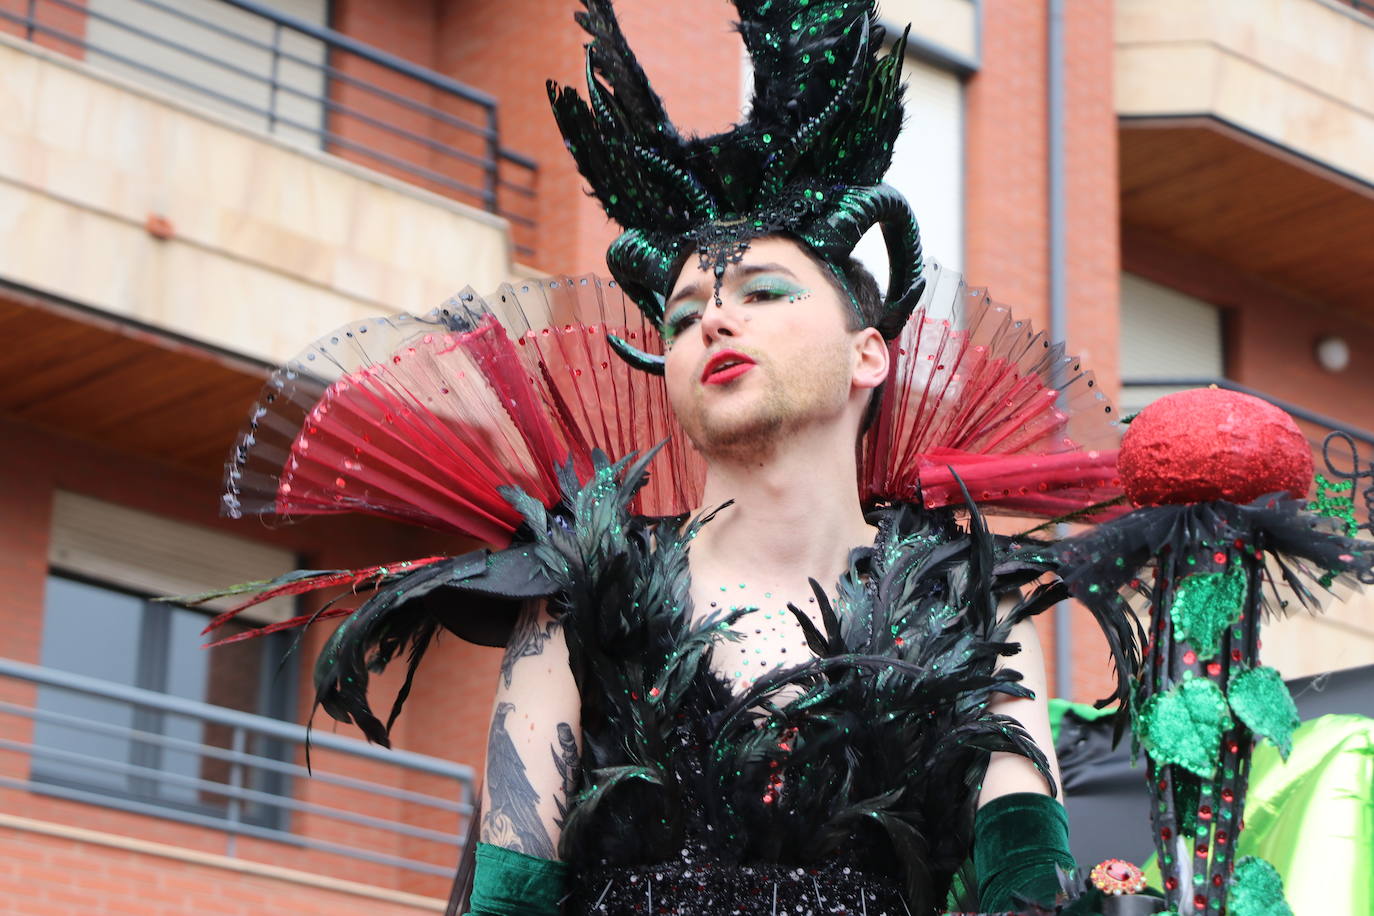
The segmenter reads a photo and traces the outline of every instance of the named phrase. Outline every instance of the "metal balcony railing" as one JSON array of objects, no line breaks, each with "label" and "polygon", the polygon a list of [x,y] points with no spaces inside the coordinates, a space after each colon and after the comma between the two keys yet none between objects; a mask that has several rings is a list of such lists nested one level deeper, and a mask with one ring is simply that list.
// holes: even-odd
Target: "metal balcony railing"
[{"label": "metal balcony railing", "polygon": [[265,132],[311,146],[505,217],[511,223],[516,252],[533,255],[536,163],[501,146],[496,99],[451,78],[336,32],[249,0],[197,0],[174,3],[157,0],[24,0],[0,8],[0,21],[18,26],[26,37],[191,100]]},{"label": "metal balcony railing", "polygon": [[[470,767],[411,752],[381,749],[362,741],[316,731],[308,737],[314,766],[309,772],[302,762],[308,736],[304,727],[191,700],[0,657],[0,683],[4,696],[14,696],[16,682],[38,686],[33,704],[0,699],[0,751],[16,752],[0,769],[0,786],[174,820],[224,832],[226,855],[235,856],[238,836],[270,840],[318,853],[447,878],[453,874],[474,805],[474,774]],[[99,718],[63,713],[59,696],[99,698]],[[369,839],[366,847],[324,838],[344,834]],[[421,779],[431,793],[397,787]],[[408,812],[405,821],[383,815],[387,810]]]}]

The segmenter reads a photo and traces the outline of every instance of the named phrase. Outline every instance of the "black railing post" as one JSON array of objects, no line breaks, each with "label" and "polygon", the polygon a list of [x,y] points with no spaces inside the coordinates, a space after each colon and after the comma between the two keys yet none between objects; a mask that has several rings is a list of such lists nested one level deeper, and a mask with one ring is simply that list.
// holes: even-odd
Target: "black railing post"
[{"label": "black railing post", "polygon": [[26,40],[33,41],[35,33],[36,15],[37,0],[28,0],[26,22]]},{"label": "black railing post", "polygon": [[489,104],[486,109],[488,134],[485,190],[484,194],[487,205],[486,209],[494,213],[500,213],[498,194],[499,190],[501,149],[499,137],[497,108],[495,104]]},{"label": "black railing post", "polygon": [[280,59],[280,51],[282,28],[282,23],[275,22],[273,28],[272,53],[270,73],[268,123],[267,129],[268,133],[275,133],[277,99],[278,95]]}]

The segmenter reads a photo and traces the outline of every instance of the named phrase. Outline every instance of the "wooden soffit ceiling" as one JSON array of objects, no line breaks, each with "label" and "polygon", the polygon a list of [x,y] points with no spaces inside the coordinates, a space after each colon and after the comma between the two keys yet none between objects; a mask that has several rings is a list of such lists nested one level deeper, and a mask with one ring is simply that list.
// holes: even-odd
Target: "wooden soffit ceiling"
[{"label": "wooden soffit ceiling", "polygon": [[10,288],[0,288],[0,336],[19,342],[0,363],[0,415],[81,440],[185,469],[204,477],[219,478],[234,441],[268,374],[265,366]]},{"label": "wooden soffit ceiling", "polygon": [[1374,259],[1369,253],[1374,242],[1374,187],[1333,171],[1211,117],[1178,119],[1132,118],[1119,122],[1120,205],[1124,236],[1134,233],[1152,237],[1175,248],[1255,276],[1366,322],[1374,320]]}]

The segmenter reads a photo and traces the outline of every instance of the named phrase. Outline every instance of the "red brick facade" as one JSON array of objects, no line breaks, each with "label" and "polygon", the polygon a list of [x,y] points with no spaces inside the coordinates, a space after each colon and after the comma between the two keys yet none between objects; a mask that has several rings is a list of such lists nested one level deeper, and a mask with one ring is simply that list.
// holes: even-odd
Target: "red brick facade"
[{"label": "red brick facade", "polygon": [[[982,65],[966,86],[966,275],[975,284],[986,285],[993,296],[1043,328],[1049,323],[1050,300],[1049,146],[1046,0],[988,0],[984,4]],[[1118,310],[1120,259],[1116,173],[1116,117],[1113,105],[1113,13],[1111,4],[1068,4],[1064,38],[1065,258],[1068,327],[1058,332],[1096,375],[1107,397],[1115,397],[1119,381]],[[1106,664],[1106,646],[1090,617],[1079,611],[1072,622],[1073,699],[1088,700],[1104,695],[1112,675]],[[1056,683],[1053,618],[1048,617],[1038,626],[1047,654],[1050,684]]]},{"label": "red brick facade", "polygon": [[[570,21],[577,0],[333,0],[331,27],[495,97],[502,145],[538,162],[537,195],[518,205],[536,221],[514,237],[534,250],[522,266],[552,274],[604,272],[604,249],[617,232],[586,192],[549,113],[544,80],[579,85],[584,77],[583,36]],[[351,567],[469,547],[412,529],[365,519],[319,519],[277,529],[216,518],[216,481],[146,456],[101,449],[83,440],[0,417],[0,554],[0,657],[38,663],[53,494],[62,489],[288,548],[313,569]],[[1049,320],[1050,274],[1047,0],[982,0],[980,68],[965,83],[965,275],[1042,328]],[[0,825],[0,887],[23,889],[0,897],[0,913],[50,914],[295,913],[414,913],[419,907],[227,868]],[[1065,22],[1065,146],[1067,339],[1110,398],[1119,387],[1119,289],[1123,258],[1119,205],[1112,4],[1073,1]],[[1228,309],[1228,372],[1231,378],[1316,409],[1339,400],[1344,420],[1374,429],[1374,404],[1349,397],[1374,382],[1374,370],[1363,364],[1338,377],[1292,355],[1349,318],[1148,239],[1125,239],[1125,269]],[[677,123],[702,133],[722,129],[739,115],[743,53],[723,0],[618,0],[625,31]],[[500,652],[444,639],[428,653],[394,735],[397,747],[480,767]],[[0,813],[162,843],[207,855],[224,854],[226,837],[219,831],[0,787]],[[447,881],[259,840],[239,839],[237,858],[434,898],[447,895]],[[1103,696],[1112,678],[1101,636],[1081,609],[1072,619],[1072,700]],[[341,82],[330,89],[333,101],[479,155],[484,142],[378,100]],[[432,854],[419,845],[302,813],[291,822],[297,833],[413,858]],[[336,113],[329,120],[337,141],[360,142],[413,160],[416,147]],[[405,79],[345,57],[335,63],[344,74],[412,93]],[[373,813],[441,831],[447,823],[398,801]],[[429,167],[452,180],[481,184],[481,172],[430,152]],[[320,804],[347,804],[333,787],[318,781],[297,783],[297,798]],[[80,31],[85,17],[40,1],[55,27]],[[0,776],[24,778],[27,756],[0,749]],[[36,691],[0,679],[0,699],[32,706]],[[405,179],[412,178],[336,142],[332,152]],[[375,705],[385,708],[400,683],[399,670],[378,679]],[[22,742],[31,734],[27,720],[0,716],[7,737]],[[1055,684],[1054,629],[1048,617],[1040,629]],[[304,664],[296,707],[304,718],[313,698]],[[395,779],[366,763],[338,762],[360,777]],[[441,793],[435,779],[416,774],[401,788]],[[325,634],[314,632],[299,655],[312,659]],[[28,0],[0,0],[0,10],[23,13]],[[69,52],[71,47],[49,39],[39,43]],[[321,714],[316,727],[333,730],[334,723]],[[0,21],[0,32],[23,33]]]}]

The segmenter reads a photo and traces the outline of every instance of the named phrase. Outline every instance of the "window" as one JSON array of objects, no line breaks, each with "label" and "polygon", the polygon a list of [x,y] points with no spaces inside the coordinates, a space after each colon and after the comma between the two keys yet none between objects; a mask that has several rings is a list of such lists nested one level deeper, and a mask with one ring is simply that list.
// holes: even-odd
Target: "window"
[{"label": "window", "polygon": [[[904,64],[906,124],[895,145],[892,163],[884,180],[902,193],[910,203],[918,221],[926,262],[934,261],[951,270],[963,270],[964,225],[964,87],[960,76],[909,54]],[[878,279],[880,289],[886,289],[887,257],[880,230],[874,228],[863,237],[854,254]],[[746,107],[753,88],[752,68],[747,53],[742,52],[742,105]]]},{"label": "window", "polygon": [[[41,664],[45,667],[261,716],[293,718],[294,670],[280,663],[292,637],[284,633],[205,652],[200,632],[214,613],[151,600],[156,596],[202,590],[275,572],[274,567],[241,568],[262,560],[291,563],[291,554],[73,494],[60,493],[55,507],[50,570],[45,596]],[[214,752],[234,749],[233,729],[198,717],[135,705],[122,700],[45,685],[38,694],[32,770],[33,782],[218,817],[228,816],[265,826],[276,826],[278,808],[253,802],[235,806],[213,786],[230,782],[231,763]],[[283,776],[255,766],[241,784],[276,795],[287,791]],[[247,732],[238,750],[275,759],[282,756],[281,746]],[[240,631],[267,618],[280,618],[291,611],[287,602],[235,627]],[[188,589],[197,574],[206,578]]]},{"label": "window", "polygon": [[1159,397],[1180,389],[1176,387],[1132,383],[1158,379],[1197,379],[1222,377],[1224,373],[1224,354],[1221,310],[1209,303],[1129,273],[1123,273],[1121,279],[1120,365],[1123,382],[1120,410],[1128,415],[1141,409]]},{"label": "window", "polygon": [[[964,208],[964,86],[957,75],[909,55],[904,63],[906,120],[894,150],[893,161],[884,180],[906,196],[918,220],[925,258],[957,272],[963,268]],[[886,276],[886,252],[878,232],[866,235],[855,255],[880,278]]]}]

